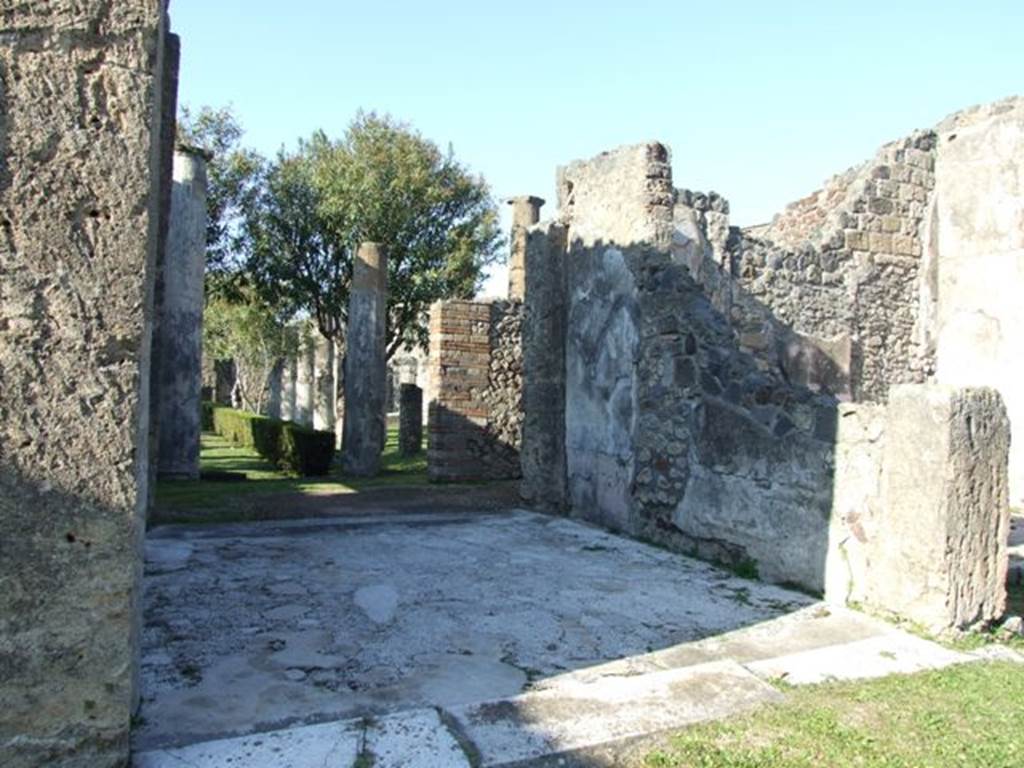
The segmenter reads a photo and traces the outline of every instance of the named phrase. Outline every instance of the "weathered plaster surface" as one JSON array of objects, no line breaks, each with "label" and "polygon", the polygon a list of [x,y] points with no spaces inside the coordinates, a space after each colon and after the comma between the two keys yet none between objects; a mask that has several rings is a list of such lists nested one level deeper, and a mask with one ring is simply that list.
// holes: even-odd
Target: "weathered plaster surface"
[{"label": "weathered plaster surface", "polygon": [[[1024,281],[1024,99],[1017,98],[956,114],[939,126],[936,166],[936,201],[933,224],[935,272],[933,337],[937,356],[937,377],[940,382],[962,386],[983,385],[996,387],[1002,395],[1017,432],[1024,432],[1024,302],[1020,300]],[[1016,505],[1024,504],[1024,438],[1014,440],[1010,458],[1011,498]]]}]

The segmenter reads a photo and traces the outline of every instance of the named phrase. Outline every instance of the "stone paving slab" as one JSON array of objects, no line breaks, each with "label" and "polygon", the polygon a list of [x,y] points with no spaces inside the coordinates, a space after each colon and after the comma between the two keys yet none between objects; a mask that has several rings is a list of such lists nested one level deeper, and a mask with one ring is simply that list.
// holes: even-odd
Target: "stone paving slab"
[{"label": "stone paving slab", "polygon": [[455,706],[513,696],[565,674],[764,624],[813,604],[805,595],[742,579],[709,565],[569,520],[522,512],[483,515],[447,514],[362,516],[358,518],[158,528],[147,537],[142,666],[142,725],[132,733],[136,750],[147,751],[318,722],[381,716],[404,710]]},{"label": "stone paving slab", "polygon": [[793,685],[805,685],[833,681],[871,679],[896,674],[909,674],[977,660],[969,654],[953,651],[938,644],[896,629],[882,635],[853,642],[839,644],[751,663],[745,666],[764,679],[781,680]]},{"label": "stone paving slab", "polygon": [[322,724],[256,734],[248,737],[212,741],[180,748],[137,753],[133,759],[133,768],[323,768],[327,766],[345,768],[354,765],[362,746],[362,723],[358,719],[346,722]]},{"label": "stone paving slab", "polygon": [[437,711],[428,709],[410,711],[371,720],[366,727],[365,750],[372,763],[373,768],[470,768],[469,761],[453,735],[442,722]]},{"label": "stone paving slab", "polygon": [[497,766],[654,732],[677,728],[742,712],[762,703],[781,700],[780,693],[735,662],[724,661],[630,677],[604,678],[594,684],[568,680],[560,685],[508,699],[455,708],[451,711],[463,731],[479,752],[482,766]]}]

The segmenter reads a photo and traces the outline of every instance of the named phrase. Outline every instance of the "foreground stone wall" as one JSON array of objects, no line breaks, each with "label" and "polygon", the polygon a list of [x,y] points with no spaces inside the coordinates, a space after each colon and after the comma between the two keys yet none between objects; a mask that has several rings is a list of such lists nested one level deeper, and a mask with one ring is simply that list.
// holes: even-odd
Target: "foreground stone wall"
[{"label": "foreground stone wall", "polygon": [[519,458],[522,424],[522,304],[518,302],[477,302],[454,300],[436,303],[431,309],[429,371],[430,378],[428,474],[432,481],[454,481],[519,478],[521,472]]},{"label": "foreground stone wall", "polygon": [[0,391],[0,723],[0,764],[7,766],[123,766],[127,763],[129,722],[137,697],[138,604],[148,468],[149,361],[159,204],[161,83],[164,13],[160,1],[55,0],[47,3],[5,4],[0,52]]}]

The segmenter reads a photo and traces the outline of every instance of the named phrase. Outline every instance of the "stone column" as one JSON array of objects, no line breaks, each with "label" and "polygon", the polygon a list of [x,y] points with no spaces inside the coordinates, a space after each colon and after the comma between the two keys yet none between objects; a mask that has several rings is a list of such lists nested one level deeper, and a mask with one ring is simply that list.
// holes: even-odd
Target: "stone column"
[{"label": "stone column", "polygon": [[232,403],[232,394],[236,380],[236,369],[233,359],[222,359],[214,361],[214,374],[215,378],[214,391],[214,400],[217,405],[230,407]]},{"label": "stone column", "polygon": [[565,403],[566,381],[565,358],[568,328],[566,255],[567,231],[563,225],[552,224],[537,228],[528,235],[527,273],[523,328],[523,403],[524,417],[520,458],[523,476],[520,493],[532,506],[549,511],[561,511],[567,509],[566,468],[566,432]]},{"label": "stone column", "polygon": [[313,412],[315,396],[315,331],[310,329],[305,332],[300,346],[297,363],[294,420],[297,424],[313,427]]},{"label": "stone column", "polygon": [[525,294],[526,284],[525,279],[527,236],[527,229],[540,221],[540,209],[546,203],[543,199],[532,196],[522,196],[509,199],[507,203],[513,206],[513,217],[511,233],[509,268],[509,280],[508,299],[513,300],[522,300]]},{"label": "stone column", "polygon": [[161,2],[139,2],[116,6],[99,0],[50,0],[44,3],[4,3],[3,17],[0,167],[0,371],[0,647],[0,764],[7,766],[84,766],[106,768],[128,765],[130,719],[138,698],[138,645],[141,632],[142,550],[148,493],[151,338],[161,190],[159,186],[162,80],[166,20]]},{"label": "stone column", "polygon": [[296,358],[290,357],[284,361],[282,377],[281,419],[287,421],[291,421],[295,419],[296,401],[296,387],[297,363]]},{"label": "stone column", "polygon": [[268,378],[268,389],[267,416],[272,419],[281,419],[283,402],[283,384],[285,364],[285,360],[278,360],[273,367]]},{"label": "stone column", "polygon": [[314,429],[333,432],[335,425],[335,380],[334,371],[335,365],[334,342],[317,333],[315,351],[315,377]]},{"label": "stone column", "polygon": [[423,390],[414,384],[406,383],[400,385],[399,408],[399,450],[401,456],[414,456],[422,451],[423,426]]},{"label": "stone column", "polygon": [[386,361],[387,257],[378,243],[362,243],[355,260],[348,318],[347,349],[345,360],[345,397],[346,409],[343,430],[343,462],[346,473],[371,477],[379,472],[380,456],[386,437],[385,406]]},{"label": "stone column", "polygon": [[207,194],[206,155],[200,151],[180,147],[175,154],[167,251],[163,271],[163,292],[159,325],[161,360],[158,393],[159,424],[158,473],[162,477],[199,478],[199,461],[202,330],[207,214]]}]

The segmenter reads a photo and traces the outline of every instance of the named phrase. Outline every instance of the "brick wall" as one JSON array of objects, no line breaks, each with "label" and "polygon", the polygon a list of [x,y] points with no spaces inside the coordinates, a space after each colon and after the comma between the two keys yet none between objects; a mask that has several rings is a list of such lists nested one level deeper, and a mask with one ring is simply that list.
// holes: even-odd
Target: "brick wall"
[{"label": "brick wall", "polygon": [[520,476],[519,453],[522,420],[521,337],[522,305],[516,302],[477,302],[456,300],[437,303],[431,310],[429,371],[431,395],[428,412],[428,473],[431,480],[440,482],[488,479],[512,479]]}]

